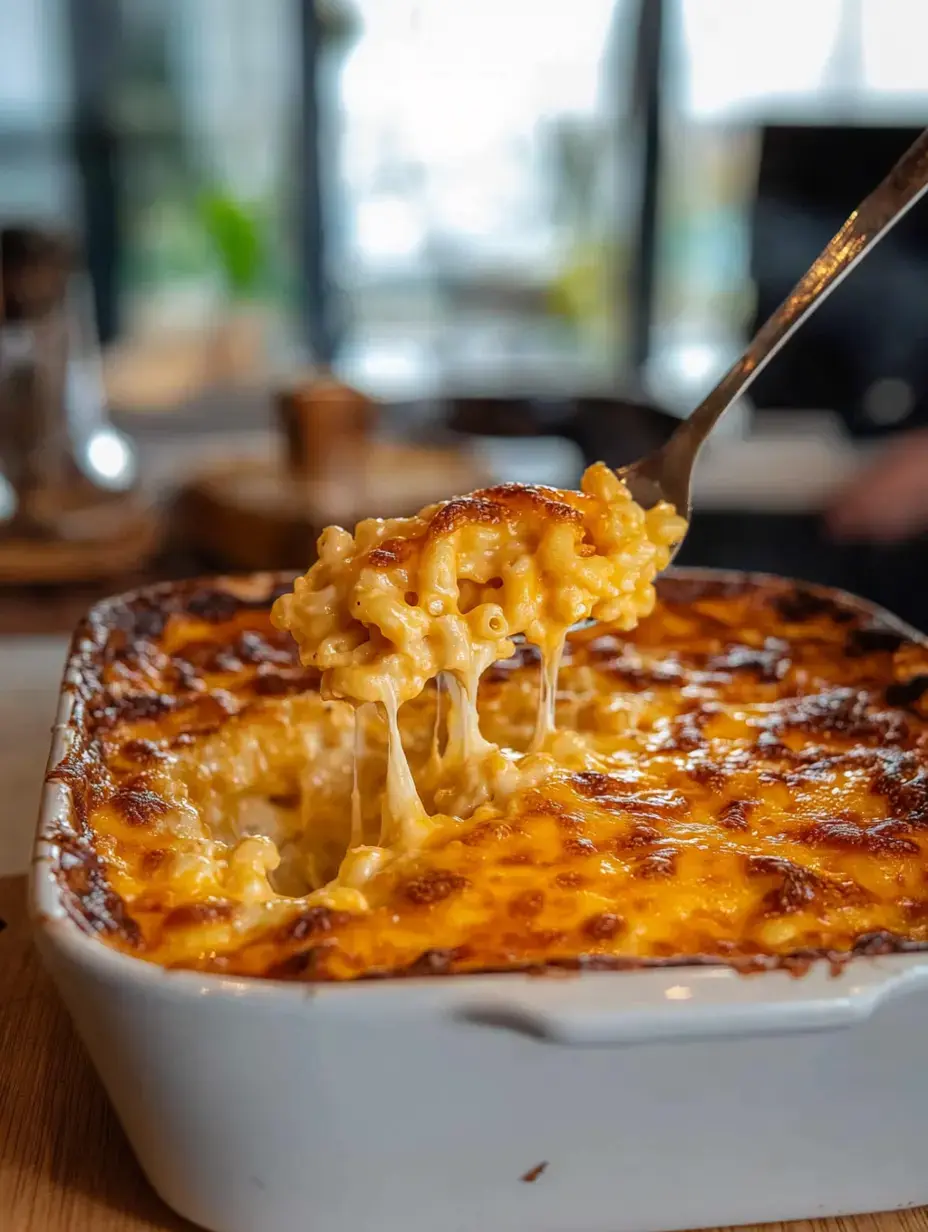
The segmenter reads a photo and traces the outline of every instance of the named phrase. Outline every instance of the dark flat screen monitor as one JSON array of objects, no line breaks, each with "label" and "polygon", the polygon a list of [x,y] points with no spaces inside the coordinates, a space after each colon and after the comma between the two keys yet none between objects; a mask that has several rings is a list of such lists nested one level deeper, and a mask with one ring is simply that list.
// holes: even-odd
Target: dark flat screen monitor
[{"label": "dark flat screen monitor", "polygon": [[[836,410],[854,435],[872,435],[928,423],[928,200],[917,205],[832,295],[755,384],[755,399],[760,408],[823,409]],[[757,294],[755,328],[773,311],[858,202],[874,188],[922,129],[915,127],[768,126],[763,132],[757,194],[752,219],[751,272]]]}]

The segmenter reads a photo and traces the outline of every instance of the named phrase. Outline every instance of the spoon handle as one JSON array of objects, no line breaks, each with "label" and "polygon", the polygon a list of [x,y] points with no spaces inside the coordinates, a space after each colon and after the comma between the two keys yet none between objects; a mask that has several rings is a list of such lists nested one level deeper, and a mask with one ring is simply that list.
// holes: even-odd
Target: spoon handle
[{"label": "spoon handle", "polygon": [[758,331],[742,355],[707,396],[675,432],[665,449],[681,459],[684,454],[693,458],[720,417],[749,386],[795,331],[820,305],[869,250],[877,244],[922,196],[928,188],[928,132],[927,128],[905,153],[881,183],[854,211],[779,307]]}]

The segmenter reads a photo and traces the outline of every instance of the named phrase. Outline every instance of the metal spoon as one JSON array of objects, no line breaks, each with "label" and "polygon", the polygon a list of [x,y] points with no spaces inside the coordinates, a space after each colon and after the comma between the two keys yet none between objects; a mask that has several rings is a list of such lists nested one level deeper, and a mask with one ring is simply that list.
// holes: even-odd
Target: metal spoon
[{"label": "metal spoon", "polygon": [[693,467],[699,451],[719,418],[748,387],[798,328],[814,312],[840,282],[928,190],[928,129],[924,131],[880,184],[851,215],[773,315],[762,326],[739,359],[661,448],[619,471],[636,501],[646,509],[661,501],[669,502],[683,515],[690,517]]}]

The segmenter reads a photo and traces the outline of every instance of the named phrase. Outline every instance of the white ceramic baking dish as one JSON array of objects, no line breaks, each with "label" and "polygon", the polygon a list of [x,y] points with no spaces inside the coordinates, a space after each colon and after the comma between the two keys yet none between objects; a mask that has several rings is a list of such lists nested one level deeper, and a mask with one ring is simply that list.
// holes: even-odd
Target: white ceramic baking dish
[{"label": "white ceramic baking dish", "polygon": [[[854,958],[838,976],[821,963],[800,978],[781,972],[747,977],[724,968],[696,967],[541,978],[521,974],[398,980],[341,986],[285,984],[165,970],[111,950],[69,918],[59,894],[54,833],[69,822],[71,803],[67,786],[53,781],[45,789],[31,883],[39,947],[141,1163],[155,1189],[177,1212],[215,1232],[638,1232],[892,1209],[928,1202],[928,1072],[922,1043],[928,1016],[928,954]],[[57,764],[73,738],[70,694],[63,690],[49,765]]]}]

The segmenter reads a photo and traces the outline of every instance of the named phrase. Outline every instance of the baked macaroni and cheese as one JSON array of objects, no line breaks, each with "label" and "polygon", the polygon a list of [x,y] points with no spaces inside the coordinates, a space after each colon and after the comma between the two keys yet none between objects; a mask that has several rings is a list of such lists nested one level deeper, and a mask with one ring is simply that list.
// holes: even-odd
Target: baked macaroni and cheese
[{"label": "baked macaroni and cheese", "polygon": [[670,575],[653,584],[684,527],[670,508],[641,512],[606,468],[592,468],[580,494],[507,486],[434,507],[414,518],[325,533],[316,565],[296,583],[267,578],[158,587],[98,606],[77,633],[70,667],[74,702],[72,748],[51,775],[70,786],[74,815],[61,825],[59,873],[73,917],[117,949],[168,966],[289,979],[344,980],[375,976],[713,961],[754,968],[928,944],[928,648],[852,599],[769,578]]},{"label": "baked macaroni and cheese", "polygon": [[360,522],[353,536],[337,526],[320,537],[318,562],[275,604],[272,621],[295,636],[304,665],[320,669],[322,697],[380,704],[388,725],[388,760],[379,856],[398,845],[406,853],[438,828],[423,807],[404,752],[398,724],[398,706],[419,696],[427,683],[442,676],[447,686],[447,736],[433,787],[437,798],[451,793],[455,814],[471,811],[504,780],[513,782],[514,762],[481,736],[477,706],[478,683],[488,666],[514,654],[513,638],[521,635],[541,653],[540,697],[532,750],[539,751],[554,733],[554,704],[559,666],[568,629],[591,616],[626,631],[654,607],[654,577],[669,561],[672,547],[683,537],[687,525],[664,503],[646,512],[635,503],[617,474],[599,463],[585,472],[580,493],[508,484],[426,508],[416,517]]}]

